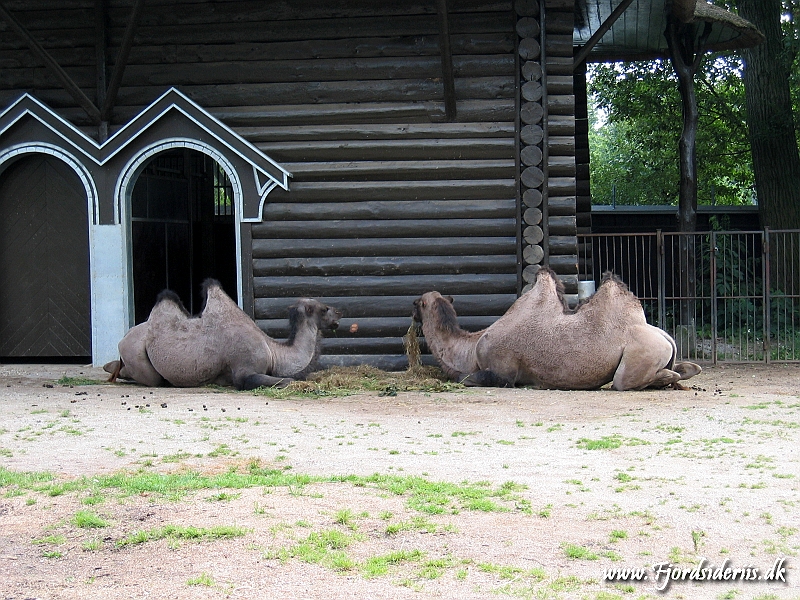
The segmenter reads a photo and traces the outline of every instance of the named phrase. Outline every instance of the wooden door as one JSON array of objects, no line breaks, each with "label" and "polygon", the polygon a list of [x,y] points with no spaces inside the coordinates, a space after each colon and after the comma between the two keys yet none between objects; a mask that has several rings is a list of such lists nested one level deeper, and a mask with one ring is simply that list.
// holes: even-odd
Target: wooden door
[{"label": "wooden door", "polygon": [[0,358],[91,357],[91,343],[88,211],[85,190],[75,172],[58,159],[45,155],[32,155],[21,159],[8,167],[0,177]]}]

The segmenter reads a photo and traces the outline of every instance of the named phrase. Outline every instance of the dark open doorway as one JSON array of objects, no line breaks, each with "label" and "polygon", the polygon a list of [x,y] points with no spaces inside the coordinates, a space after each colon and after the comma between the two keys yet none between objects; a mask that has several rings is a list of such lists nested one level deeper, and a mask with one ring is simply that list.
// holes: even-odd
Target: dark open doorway
[{"label": "dark open doorway", "polygon": [[177,293],[190,311],[195,314],[201,310],[201,284],[208,276],[218,279],[231,298],[237,299],[237,271],[235,225],[232,187],[223,169],[210,157],[194,150],[181,149],[158,154],[149,162],[136,181],[131,200],[131,219],[135,323],[146,321],[158,293],[167,288]]}]

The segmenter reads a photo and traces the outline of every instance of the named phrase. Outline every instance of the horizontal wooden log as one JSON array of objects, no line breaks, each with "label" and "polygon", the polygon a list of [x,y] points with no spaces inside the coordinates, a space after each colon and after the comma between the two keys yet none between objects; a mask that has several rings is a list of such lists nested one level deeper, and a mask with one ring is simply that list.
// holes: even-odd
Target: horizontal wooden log
[{"label": "horizontal wooden log", "polygon": [[268,197],[269,202],[301,202],[370,201],[381,200],[385,201],[436,200],[505,199],[516,197],[516,187],[513,179],[507,180],[462,180],[440,181],[375,181],[359,182],[357,186],[350,182],[291,182],[289,192],[278,189],[272,191]]},{"label": "horizontal wooden log", "polygon": [[559,275],[569,275],[578,273],[578,257],[575,255],[558,255],[550,254],[548,261],[550,267]]},{"label": "horizontal wooden log", "polygon": [[258,259],[253,260],[253,275],[257,277],[264,276],[286,276],[397,275],[432,274],[512,274],[516,272],[516,261],[513,255],[484,256],[378,257],[337,257]]},{"label": "horizontal wooden log", "polygon": [[[322,368],[329,368],[334,366],[345,367],[367,365],[387,371],[402,371],[408,368],[408,358],[398,350],[396,354],[354,354],[350,355],[342,354],[327,354],[320,356],[319,363]],[[432,356],[428,355],[422,355],[423,364],[437,366]]]},{"label": "horizontal wooden log", "polygon": [[573,75],[574,70],[573,57],[571,54],[567,56],[560,56],[549,53],[546,60],[548,76],[553,75]]},{"label": "horizontal wooden log", "polygon": [[544,112],[541,104],[537,102],[525,102],[520,109],[520,118],[525,125],[534,125],[539,123],[542,119]]},{"label": "horizontal wooden log", "polygon": [[264,209],[264,219],[271,221],[314,221],[318,220],[401,219],[412,217],[416,219],[464,219],[468,218],[489,219],[515,219],[516,203],[514,199],[451,200],[385,201],[328,202],[324,203],[306,202],[289,203],[269,202],[270,195]]},{"label": "horizontal wooden log", "polygon": [[273,258],[343,256],[443,256],[484,255],[516,255],[516,237],[493,238],[489,237],[461,237],[459,238],[377,238],[342,240],[321,239],[317,240],[287,239],[253,239],[252,246],[253,258]]},{"label": "horizontal wooden log", "polygon": [[577,238],[574,236],[569,236],[551,235],[548,239],[548,246],[551,253],[560,255],[569,254],[573,254],[577,255],[578,247]]},{"label": "horizontal wooden log", "polygon": [[536,81],[530,81],[522,84],[522,96],[525,101],[537,102],[541,100],[543,93],[543,88],[540,82]]},{"label": "horizontal wooden log", "polygon": [[531,37],[520,40],[518,48],[518,52],[521,59],[527,61],[536,60],[539,58],[541,49],[539,43],[536,38]]},{"label": "horizontal wooden log", "polygon": [[487,141],[492,138],[500,138],[513,139],[515,131],[513,122],[504,122],[474,123],[362,123],[357,126],[333,123],[321,125],[239,127],[235,129],[236,133],[253,143],[263,142],[276,143],[287,142],[294,143],[357,140],[397,140],[401,141],[416,140],[433,140],[446,144],[445,140],[476,140]]},{"label": "horizontal wooden log", "polygon": [[574,138],[575,134],[575,119],[574,115],[550,115],[548,119],[548,131],[551,136],[566,136]]},{"label": "horizontal wooden log", "polygon": [[574,96],[568,95],[549,95],[547,99],[548,114],[555,115],[575,115]]},{"label": "horizontal wooden log", "polygon": [[544,175],[542,171],[539,167],[532,167],[524,168],[520,177],[523,184],[529,188],[535,188],[541,185],[544,179]]},{"label": "horizontal wooden log", "polygon": [[572,216],[549,216],[547,225],[550,235],[576,235],[576,218],[573,214]]},{"label": "horizontal wooden log", "polygon": [[[263,105],[263,98],[248,105],[242,105],[241,98],[236,97],[228,106],[205,106],[211,114],[231,127],[256,127],[264,125],[294,125],[333,124],[362,123],[366,121],[377,124],[390,122],[417,123],[443,122],[446,118],[443,100],[420,102],[369,102],[310,104],[286,104],[270,106]],[[515,120],[515,106],[513,98],[498,98],[493,100],[457,100],[457,119],[462,122],[479,121],[494,122]],[[78,125],[86,124],[88,118],[80,108],[75,108],[71,99],[65,92],[42,90],[36,94],[52,108],[58,109],[63,117]],[[129,105],[117,105],[114,114],[115,123],[124,123],[134,117],[147,103],[157,96],[153,95],[145,103]],[[0,103],[8,104],[18,98],[18,92],[0,91]]]},{"label": "horizontal wooden log", "polygon": [[567,216],[576,214],[576,196],[548,196],[548,214],[552,216]]},{"label": "horizontal wooden log", "polygon": [[547,184],[550,195],[559,196],[567,196],[576,195],[576,181],[575,177],[549,177]]},{"label": "horizontal wooden log", "polygon": [[[572,58],[573,54],[573,38],[572,34],[552,34],[548,33],[546,37],[546,49],[548,63],[552,57],[567,57]],[[562,74],[560,73],[555,73],[548,69],[548,74]]]},{"label": "horizontal wooden log", "polygon": [[516,288],[516,275],[500,275],[470,274],[463,275],[372,276],[306,277],[254,277],[253,284],[255,297],[289,297],[312,296],[316,297],[339,296],[347,294],[371,296],[383,294],[390,295],[418,295],[435,288],[445,294],[470,294],[479,290],[488,294],[508,293]]},{"label": "horizontal wooden log", "polygon": [[[389,295],[371,296],[357,296],[350,295],[339,297],[325,297],[323,302],[342,311],[348,319],[375,317],[402,317],[408,319],[407,324],[410,324],[410,318],[413,308],[413,302],[419,295],[393,296]],[[516,293],[494,294],[482,294],[470,294],[454,295],[454,304],[459,316],[475,316],[502,315],[516,300]],[[287,319],[288,309],[297,299],[291,298],[255,297],[255,319]],[[429,291],[439,289],[433,286]]]},{"label": "horizontal wooden log", "polygon": [[573,78],[569,76],[557,75],[548,75],[547,84],[547,91],[548,95],[573,95]]},{"label": "horizontal wooden log", "polygon": [[555,34],[562,35],[571,35],[575,26],[574,7],[565,7],[559,6],[560,10],[551,10],[556,7],[552,7],[548,1],[547,9],[549,9],[547,13],[546,22],[547,36]]},{"label": "horizontal wooden log", "polygon": [[533,264],[527,266],[523,269],[522,274],[523,281],[530,284],[535,282],[538,273],[542,266],[538,264]]},{"label": "horizontal wooden log", "polygon": [[[191,43],[201,38],[208,44],[223,44],[235,40],[239,42],[268,42],[302,40],[341,39],[344,32],[351,31],[357,23],[358,37],[381,37],[387,34],[387,19],[384,15],[360,18],[354,21],[345,16],[338,18],[307,19],[289,27],[285,22],[266,16],[262,19],[251,18],[249,14],[244,20],[228,23],[220,23],[211,28],[208,23],[156,25],[138,27],[136,34],[137,43],[148,45],[160,43],[167,39],[176,44]],[[453,34],[500,32],[508,30],[508,14],[501,12],[483,13],[449,13],[449,27]],[[393,36],[430,35],[437,33],[438,21],[430,15],[413,15],[401,14],[392,17],[390,31]]]},{"label": "horizontal wooden log", "polygon": [[548,138],[548,146],[549,154],[555,156],[559,155],[570,156],[574,155],[575,151],[575,136],[571,135],[550,135]]},{"label": "horizontal wooden log", "polygon": [[468,138],[438,139],[312,141],[306,140],[291,142],[268,142],[256,143],[257,147],[278,162],[295,162],[302,161],[319,162],[324,161],[437,160],[485,160],[507,158],[513,158],[514,148],[514,137],[507,138],[473,139]]},{"label": "horizontal wooden log", "polygon": [[[313,82],[354,80],[409,79],[441,77],[441,60],[439,56],[423,56],[419,57],[393,57],[317,59],[313,60],[231,61],[203,63],[201,68],[192,63],[166,64],[131,64],[126,69],[126,77],[140,85],[169,85],[179,82],[183,85],[217,85],[250,83]],[[490,55],[486,56],[453,56],[454,75],[458,78],[513,76],[515,63],[512,55]]]},{"label": "horizontal wooden log", "polygon": [[548,175],[556,177],[574,176],[576,172],[575,160],[574,156],[564,156],[550,155],[548,158]]},{"label": "horizontal wooden log", "polygon": [[251,231],[254,239],[265,239],[345,240],[355,238],[425,238],[440,237],[445,239],[451,236],[463,237],[465,236],[502,237],[514,235],[516,224],[514,219],[437,219],[427,220],[403,219],[401,220],[329,220],[309,222],[305,221],[268,221],[253,224]]},{"label": "horizontal wooden log", "polygon": [[514,177],[515,163],[513,159],[501,159],[499,160],[465,160],[373,161],[324,162],[282,162],[282,166],[291,172],[295,179],[306,181],[323,180],[374,180],[397,179],[401,180],[434,179],[450,180],[455,179],[467,179],[474,177],[481,179],[505,179]]},{"label": "horizontal wooden log", "polygon": [[[368,317],[342,318],[338,329],[334,332],[327,330],[323,333],[326,339],[325,348],[341,345],[352,347],[381,343],[375,338],[395,338],[392,343],[399,343],[402,349],[402,337],[406,334],[411,323],[411,307],[408,316],[402,317]],[[274,319],[272,320],[256,320],[257,325],[271,337],[278,339],[286,339],[289,334],[289,324],[288,319]],[[477,331],[486,328],[497,320],[500,316],[458,316],[459,326],[469,331]],[[357,324],[357,331],[351,332],[351,324]]]}]

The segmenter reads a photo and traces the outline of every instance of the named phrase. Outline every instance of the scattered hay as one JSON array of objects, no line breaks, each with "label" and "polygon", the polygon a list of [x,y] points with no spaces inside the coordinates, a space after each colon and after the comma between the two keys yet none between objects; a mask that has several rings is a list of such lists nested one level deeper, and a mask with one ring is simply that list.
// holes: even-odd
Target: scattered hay
[{"label": "scattered hay", "polygon": [[345,396],[368,392],[378,392],[384,396],[393,396],[403,391],[445,392],[463,389],[462,385],[448,381],[439,368],[419,365],[404,371],[390,372],[366,365],[349,367],[335,366],[309,375],[307,381],[295,381],[284,389],[260,388],[255,393],[277,398],[292,397],[338,396]]},{"label": "scattered hay", "polygon": [[421,353],[418,335],[419,326],[413,319],[406,334],[403,338],[404,349],[408,359],[410,369],[422,366]]}]

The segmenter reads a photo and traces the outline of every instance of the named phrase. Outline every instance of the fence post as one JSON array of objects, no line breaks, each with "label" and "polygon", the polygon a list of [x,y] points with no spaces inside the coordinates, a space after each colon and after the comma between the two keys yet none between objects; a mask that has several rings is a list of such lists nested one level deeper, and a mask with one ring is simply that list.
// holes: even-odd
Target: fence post
[{"label": "fence post", "polygon": [[657,229],[656,234],[657,256],[658,256],[657,265],[657,275],[658,279],[657,283],[658,295],[657,303],[658,307],[658,324],[661,329],[666,329],[665,314],[665,268],[664,264],[665,258],[664,241],[663,234],[661,229]]},{"label": "fence post", "polygon": [[769,364],[771,360],[771,330],[770,323],[771,315],[770,306],[771,302],[770,279],[770,233],[768,227],[764,227],[762,242],[762,284],[763,288],[762,292],[763,318],[763,347],[765,363]]},{"label": "fence post", "polygon": [[711,342],[712,364],[717,365],[717,355],[718,321],[717,314],[718,302],[716,282],[717,274],[717,232],[712,229],[710,241],[710,267],[709,265],[710,281],[711,309]]}]

